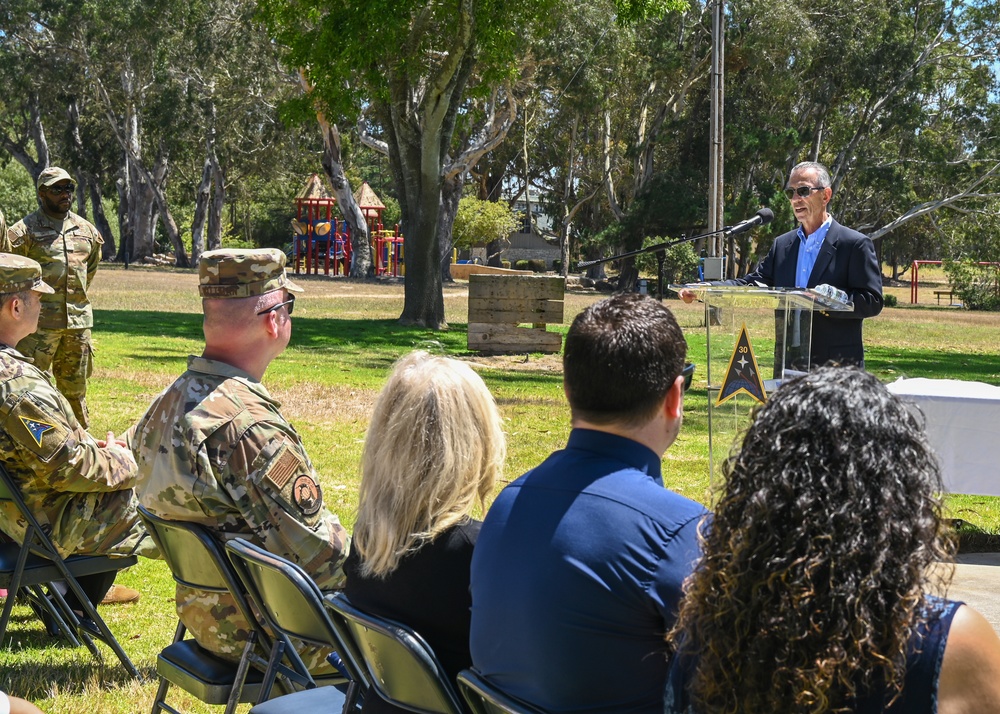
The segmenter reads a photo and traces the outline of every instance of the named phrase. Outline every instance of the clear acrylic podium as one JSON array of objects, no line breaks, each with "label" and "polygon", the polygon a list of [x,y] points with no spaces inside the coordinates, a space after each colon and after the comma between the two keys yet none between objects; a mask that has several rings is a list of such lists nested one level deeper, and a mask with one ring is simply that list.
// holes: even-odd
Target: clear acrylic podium
[{"label": "clear acrylic podium", "polygon": [[741,286],[690,285],[684,287],[695,292],[705,305],[710,479],[712,485],[721,474],[721,468],[749,424],[752,411],[784,380],[809,370],[813,315],[815,311],[848,311],[853,309],[853,304],[814,289],[765,288]]}]

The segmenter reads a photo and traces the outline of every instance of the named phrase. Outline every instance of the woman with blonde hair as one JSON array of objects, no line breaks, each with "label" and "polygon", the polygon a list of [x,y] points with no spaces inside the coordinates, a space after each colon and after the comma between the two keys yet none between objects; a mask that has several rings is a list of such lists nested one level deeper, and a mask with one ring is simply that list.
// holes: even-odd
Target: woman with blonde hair
[{"label": "woman with blonde hair", "polygon": [[949,539],[941,517],[939,465],[917,418],[872,375],[854,367],[823,367],[781,386],[758,412],[739,450],[726,465],[724,491],[704,534],[703,557],[687,584],[674,637],[679,643],[665,694],[666,714],[825,714],[832,711],[855,714],[994,714],[1000,710],[1000,640],[987,621],[971,607],[930,594],[947,584],[936,564],[950,557]]},{"label": "woman with blonde hair", "polygon": [[[451,677],[472,664],[469,649],[470,606],[469,573],[472,551],[482,522],[471,518],[477,504],[484,509],[504,465],[505,439],[497,406],[482,379],[466,363],[417,351],[398,361],[377,400],[364,445],[358,516],[354,529],[352,550],[345,565],[347,598],[360,609],[407,624],[426,639]],[[374,696],[364,706],[364,712],[398,711]]]}]

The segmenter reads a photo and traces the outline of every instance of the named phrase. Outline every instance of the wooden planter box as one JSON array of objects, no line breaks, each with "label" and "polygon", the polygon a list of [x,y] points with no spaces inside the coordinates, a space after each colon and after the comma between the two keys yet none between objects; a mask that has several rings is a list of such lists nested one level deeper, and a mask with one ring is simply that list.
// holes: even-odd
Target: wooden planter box
[{"label": "wooden planter box", "polygon": [[[562,324],[563,318],[565,282],[561,276],[517,275],[480,275],[469,275],[468,349],[484,353],[503,354],[538,352],[557,353],[561,347],[561,334],[546,331],[546,324]],[[527,322],[532,327],[520,327]]]}]

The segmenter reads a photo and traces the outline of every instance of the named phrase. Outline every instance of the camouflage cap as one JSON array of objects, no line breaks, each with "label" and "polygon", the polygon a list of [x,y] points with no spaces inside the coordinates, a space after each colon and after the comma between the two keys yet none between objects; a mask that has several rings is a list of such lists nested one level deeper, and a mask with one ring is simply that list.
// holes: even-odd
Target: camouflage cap
[{"label": "camouflage cap", "polygon": [[0,293],[15,293],[27,290],[31,290],[41,293],[54,293],[53,289],[42,280],[40,264],[34,260],[26,257],[7,253],[0,253]]},{"label": "camouflage cap", "polygon": [[42,171],[39,175],[37,182],[37,188],[44,186],[50,186],[60,181],[65,180],[73,181],[72,177],[64,169],[54,166],[50,166]]},{"label": "camouflage cap", "polygon": [[303,292],[301,288],[288,279],[285,270],[286,257],[280,250],[273,248],[261,249],[224,249],[209,251],[202,254],[199,264],[199,293],[204,298],[241,298],[261,295],[284,288],[294,292]]}]

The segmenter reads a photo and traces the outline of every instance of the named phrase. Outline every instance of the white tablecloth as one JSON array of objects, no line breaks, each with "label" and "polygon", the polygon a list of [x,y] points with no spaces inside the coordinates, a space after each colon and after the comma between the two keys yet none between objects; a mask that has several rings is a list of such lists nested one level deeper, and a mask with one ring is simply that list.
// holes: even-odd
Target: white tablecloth
[{"label": "white tablecloth", "polygon": [[1000,496],[1000,387],[978,382],[942,379],[915,378],[898,380],[887,385],[888,389],[905,401],[915,404],[925,416],[929,441],[941,459],[943,480],[947,492]]}]

